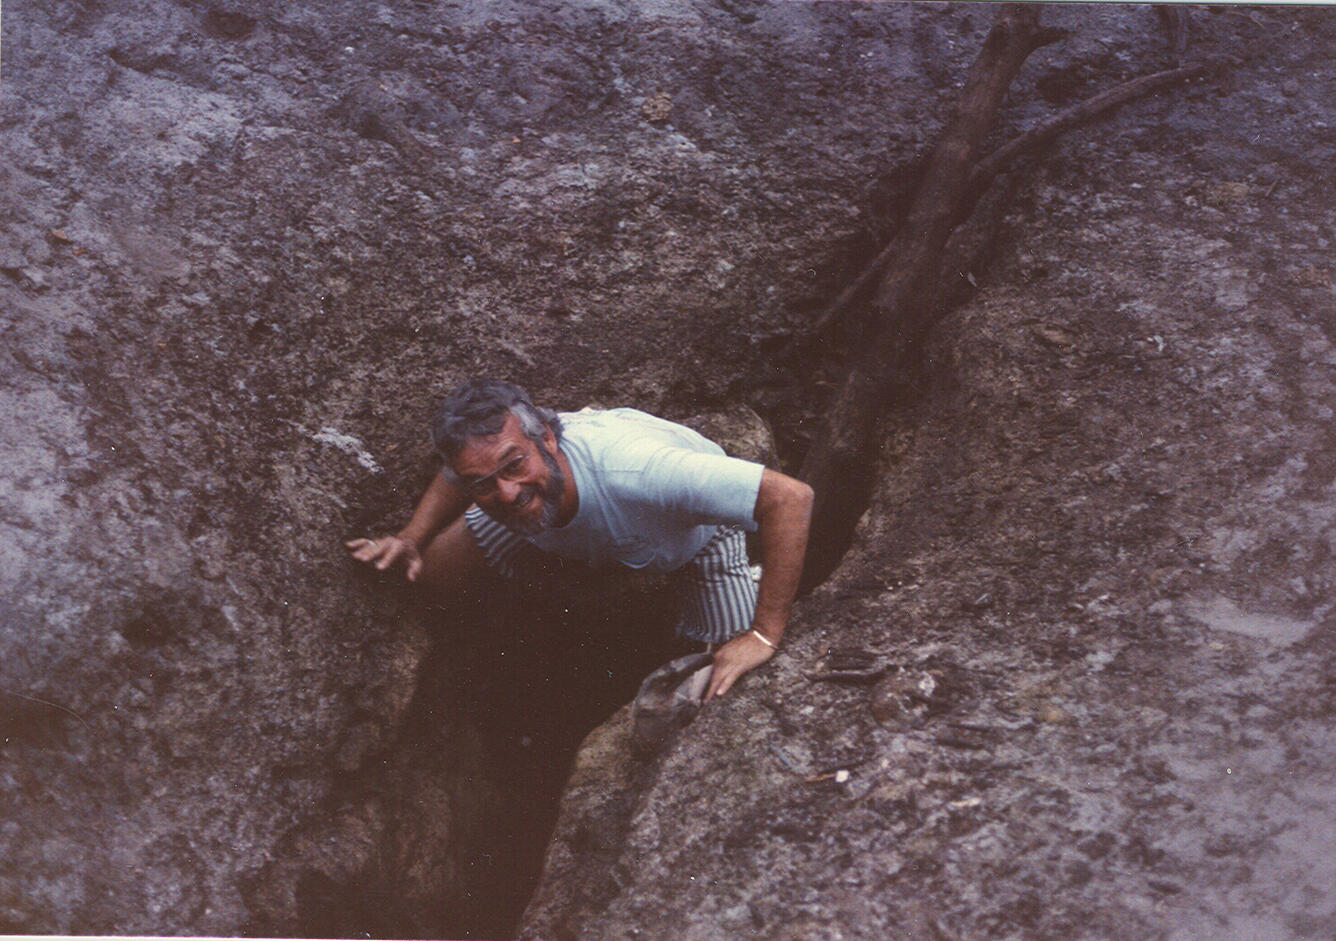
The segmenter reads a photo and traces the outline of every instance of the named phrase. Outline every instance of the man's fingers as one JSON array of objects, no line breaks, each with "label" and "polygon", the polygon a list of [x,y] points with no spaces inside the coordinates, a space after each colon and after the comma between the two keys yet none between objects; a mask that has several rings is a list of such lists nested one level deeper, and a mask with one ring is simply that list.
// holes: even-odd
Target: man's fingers
[{"label": "man's fingers", "polygon": [[379,559],[376,563],[376,568],[383,571],[393,564],[405,552],[406,546],[398,539],[386,539],[381,543]]},{"label": "man's fingers", "polygon": [[715,654],[715,667],[705,694],[706,701],[725,694],[729,691],[738,679],[749,671],[770,659],[775,651],[762,642],[749,635],[742,635],[721,647]]},{"label": "man's fingers", "polygon": [[361,562],[372,563],[376,569],[384,571],[403,556],[410,555],[415,558],[416,553],[410,553],[410,548],[404,541],[394,537],[386,537],[378,540],[361,538],[347,541],[344,545],[351,550],[354,559]]},{"label": "man's fingers", "polygon": [[706,699],[707,701],[723,695],[731,688],[735,679],[735,676],[728,674],[721,675],[721,671],[716,670],[711,680],[711,689],[707,691]]},{"label": "man's fingers", "polygon": [[423,567],[423,563],[420,557],[414,556],[407,566],[406,576],[409,581],[416,581]]},{"label": "man's fingers", "polygon": [[735,664],[729,663],[721,663],[717,662],[711,675],[709,684],[704,698],[706,702],[727,692],[743,671],[739,670]]},{"label": "man's fingers", "polygon": [[372,540],[364,539],[358,539],[346,543],[347,547],[353,550],[353,557],[357,560],[363,562],[368,562],[374,559],[378,552],[378,544]]}]

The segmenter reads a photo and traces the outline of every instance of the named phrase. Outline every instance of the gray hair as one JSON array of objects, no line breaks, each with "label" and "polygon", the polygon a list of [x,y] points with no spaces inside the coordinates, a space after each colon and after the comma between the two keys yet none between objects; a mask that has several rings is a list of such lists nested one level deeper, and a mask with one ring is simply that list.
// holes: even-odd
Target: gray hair
[{"label": "gray hair", "polygon": [[513,414],[518,420],[525,436],[535,441],[541,441],[549,429],[559,442],[562,434],[562,425],[556,411],[535,406],[526,391],[517,385],[499,380],[476,378],[462,383],[441,402],[432,421],[431,434],[436,447],[446,461],[444,472],[448,479],[454,478],[451,464],[471,439],[491,436],[500,432],[508,417]]}]

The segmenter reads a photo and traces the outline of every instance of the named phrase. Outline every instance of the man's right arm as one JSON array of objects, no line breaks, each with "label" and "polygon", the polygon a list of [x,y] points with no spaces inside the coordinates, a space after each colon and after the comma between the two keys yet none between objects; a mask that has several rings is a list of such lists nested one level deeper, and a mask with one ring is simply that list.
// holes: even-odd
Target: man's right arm
[{"label": "man's right arm", "polygon": [[354,539],[345,544],[352,552],[354,559],[372,564],[380,571],[397,564],[404,564],[406,577],[411,581],[416,581],[423,568],[422,550],[440,530],[458,518],[472,502],[466,491],[449,481],[444,474],[437,474],[420,500],[409,522],[396,535],[375,539]]}]

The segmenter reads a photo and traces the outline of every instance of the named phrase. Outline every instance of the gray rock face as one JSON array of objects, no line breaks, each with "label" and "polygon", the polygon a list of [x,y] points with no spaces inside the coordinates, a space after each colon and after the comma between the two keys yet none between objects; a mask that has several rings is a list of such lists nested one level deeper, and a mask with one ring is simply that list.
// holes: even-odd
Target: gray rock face
[{"label": "gray rock face", "polygon": [[[5,10],[0,176],[1,437],[0,514],[0,719],[4,733],[0,930],[52,932],[500,934],[528,889],[507,870],[508,821],[551,812],[522,809],[535,784],[521,730],[545,717],[514,716],[522,678],[458,609],[426,608],[349,564],[341,539],[396,525],[433,470],[423,428],[433,398],[478,370],[520,379],[559,408],[600,400],[685,416],[739,397],[759,343],[797,321],[834,280],[879,173],[912,152],[929,122],[921,104],[941,54],[881,41],[938,21],[965,26],[978,14],[687,3],[323,4],[114,0],[31,4]],[[551,669],[585,670],[572,682],[623,702],[662,652],[646,641],[622,663],[589,638],[578,657],[553,644]],[[534,662],[543,645],[519,630],[505,639]]]},{"label": "gray rock face", "polygon": [[[987,7],[915,5],[665,2],[326,4],[73,0],[6,10],[0,100],[0,703],[0,931],[51,933],[502,935],[527,894],[545,810],[526,802],[559,786],[562,743],[629,696],[660,650],[659,595],[629,611],[584,597],[587,583],[486,620],[469,598],[442,608],[352,567],[341,540],[395,526],[434,470],[423,427],[433,398],[475,371],[519,379],[558,408],[599,400],[683,417],[745,399],[797,448],[822,396],[771,369],[764,355],[832,295],[872,247],[989,20]],[[1193,13],[1193,48],[1245,57],[1230,82],[1160,96],[1072,138],[1021,194],[981,293],[940,338],[941,374],[922,416],[895,418],[886,485],[847,570],[804,609],[788,657],[701,719],[657,762],[621,765],[596,814],[585,751],[526,933],[589,936],[819,933],[970,932],[1064,930],[1082,909],[1099,913],[1083,929],[1150,935],[1174,912],[1209,936],[1214,922],[1330,934],[1320,865],[1307,863],[1332,835],[1304,814],[1329,805],[1330,629],[1330,202],[1329,15],[1246,9]],[[1172,48],[1148,8],[1054,9],[1077,34],[1033,62],[1003,123],[1009,130],[1116,79],[1161,66]],[[874,688],[808,684],[825,645],[838,638],[944,682],[922,728],[899,730],[863,713]],[[595,736],[616,763],[620,718]],[[1304,917],[1278,887],[1309,888]]]},{"label": "gray rock face", "polygon": [[[930,349],[933,372],[914,413],[889,415],[884,481],[841,571],[804,604],[781,657],[698,717],[664,756],[638,763],[626,748],[624,716],[596,731],[580,754],[523,936],[558,938],[1307,938],[1336,930],[1333,716],[1333,410],[1336,406],[1336,323],[1331,302],[1333,214],[1330,84],[1318,47],[1279,41],[1281,36],[1331,37],[1336,21],[1325,9],[1285,23],[1260,10],[1192,11],[1193,42],[1245,56],[1224,85],[1160,97],[1074,135],[1020,193],[978,294],[945,322]],[[1055,48],[1053,94],[1099,77]],[[1113,61],[1146,72],[1148,47],[1108,43]],[[1086,42],[1109,23],[1096,11]]]}]

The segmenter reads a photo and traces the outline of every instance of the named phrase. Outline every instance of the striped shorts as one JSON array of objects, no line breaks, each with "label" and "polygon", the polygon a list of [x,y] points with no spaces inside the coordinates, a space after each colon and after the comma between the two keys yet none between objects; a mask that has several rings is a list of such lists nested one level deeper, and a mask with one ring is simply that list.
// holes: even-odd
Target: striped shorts
[{"label": "striped shorts", "polygon": [[[750,630],[756,605],[757,587],[747,556],[744,530],[734,526],[720,526],[715,534],[687,564],[669,576],[681,584],[682,608],[677,633],[689,639],[709,643],[721,643]],[[548,555],[518,534],[496,521],[474,504],[466,513],[466,521],[489,566],[500,575],[513,579]]]}]

